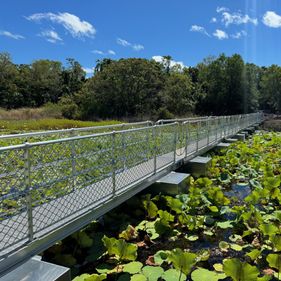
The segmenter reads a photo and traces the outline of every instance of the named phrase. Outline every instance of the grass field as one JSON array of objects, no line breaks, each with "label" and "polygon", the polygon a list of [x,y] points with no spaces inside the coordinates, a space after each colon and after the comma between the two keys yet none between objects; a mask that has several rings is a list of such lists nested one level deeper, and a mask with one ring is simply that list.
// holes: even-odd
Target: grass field
[{"label": "grass field", "polygon": [[122,123],[119,121],[114,120],[96,121],[83,121],[64,119],[42,119],[36,120],[32,119],[30,120],[0,120],[0,134],[27,132],[30,131],[47,130],[64,129],[82,127],[102,126],[107,125],[112,125]]}]

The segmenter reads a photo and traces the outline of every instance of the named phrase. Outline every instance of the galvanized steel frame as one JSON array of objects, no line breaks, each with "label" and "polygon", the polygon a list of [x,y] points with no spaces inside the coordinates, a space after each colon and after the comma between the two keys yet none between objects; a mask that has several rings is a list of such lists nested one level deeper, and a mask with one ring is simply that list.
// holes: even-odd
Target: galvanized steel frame
[{"label": "galvanized steel frame", "polygon": [[[13,163],[20,161],[22,170],[11,171],[5,171],[7,165],[0,164],[0,185],[6,183],[5,178],[19,177],[19,181],[10,186],[3,186],[8,194],[0,195],[0,208],[6,198],[19,198],[24,206],[17,212],[0,217],[0,234],[2,239],[0,253],[0,276],[31,257],[84,226],[145,188],[183,163],[204,151],[208,150],[223,139],[236,133],[252,125],[261,123],[263,116],[260,112],[255,114],[168,120],[160,120],[153,127],[150,121],[143,123],[143,127],[81,136],[74,136],[66,138],[4,147],[0,147],[0,159],[6,164],[10,156],[15,158],[9,159]],[[55,219],[50,223],[40,222],[36,225],[38,218],[38,210],[50,211],[54,203],[70,196],[74,193],[86,196],[89,189],[100,184],[102,188],[98,188],[96,194],[101,197],[83,209],[78,209],[65,217]],[[69,163],[64,174],[57,176],[54,172],[54,179],[51,183],[43,178],[36,179],[42,182],[34,184],[34,174],[41,172],[41,168],[47,170],[53,166],[64,171],[65,159],[69,159]],[[88,186],[83,186],[84,182],[77,183],[82,179],[86,179],[88,175],[95,167],[86,167],[96,162],[88,164],[88,158],[92,157],[106,166],[98,169],[102,175],[101,180],[94,182],[91,178]],[[49,198],[44,202],[45,196],[44,192],[56,184],[60,185],[62,181],[66,182],[66,193],[58,194],[58,198]],[[13,234],[17,232],[21,235],[23,227],[19,222],[15,223],[12,219],[25,217],[22,221],[26,230],[24,238],[18,239],[14,236],[11,243],[9,237],[5,237],[5,232],[10,226]],[[41,162],[37,164],[38,158],[43,157],[45,150],[53,153],[52,149],[57,149],[54,156],[50,155],[50,164],[42,158]],[[87,163],[82,167],[79,175],[79,162],[81,158],[86,159]],[[132,174],[137,172],[142,173],[139,178]],[[97,143],[98,149],[90,146]],[[56,153],[64,158],[55,158]],[[65,209],[68,206],[60,206]],[[108,194],[108,187],[111,191]]]}]

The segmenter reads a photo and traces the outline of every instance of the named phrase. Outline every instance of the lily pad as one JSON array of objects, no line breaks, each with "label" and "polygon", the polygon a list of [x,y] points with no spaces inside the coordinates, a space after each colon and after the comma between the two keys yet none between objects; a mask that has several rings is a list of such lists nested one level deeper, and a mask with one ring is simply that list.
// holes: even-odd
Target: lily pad
[{"label": "lily pad", "polygon": [[132,261],[134,262],[131,262],[127,264],[125,264],[123,268],[123,272],[127,272],[131,274],[135,274],[140,272],[142,267],[143,267],[143,264],[142,263],[137,261]]},{"label": "lily pad", "polygon": [[145,266],[142,270],[143,275],[147,278],[148,281],[156,281],[161,277],[164,272],[163,268],[159,267],[149,266]]},{"label": "lily pad", "polygon": [[199,268],[192,272],[191,277],[193,281],[217,281],[226,278],[226,275],[223,273],[219,273],[202,268]]},{"label": "lily pad", "polygon": [[163,280],[168,281],[185,281],[187,277],[186,276],[184,273],[182,273],[179,271],[175,269],[170,269],[166,271],[165,271],[161,277]]},{"label": "lily pad", "polygon": [[219,222],[217,223],[217,227],[224,229],[231,228],[233,228],[232,221],[226,221],[222,222]]},{"label": "lily pad", "polygon": [[148,281],[146,277],[142,274],[136,274],[130,277],[132,278],[129,280],[134,281]]}]

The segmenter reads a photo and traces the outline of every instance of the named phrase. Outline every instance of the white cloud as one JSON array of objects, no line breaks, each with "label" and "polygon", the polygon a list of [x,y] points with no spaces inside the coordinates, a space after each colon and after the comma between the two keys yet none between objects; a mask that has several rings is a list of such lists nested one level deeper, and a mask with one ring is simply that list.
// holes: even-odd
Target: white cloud
[{"label": "white cloud", "polygon": [[[179,69],[183,69],[185,66],[183,62],[181,61],[177,61],[171,60],[171,64],[170,65],[171,67],[178,66],[181,68]],[[165,58],[162,56],[154,56],[151,58],[157,62],[162,63],[164,63],[165,62]]]},{"label": "white cloud", "polygon": [[255,25],[259,24],[257,18],[252,18],[248,15],[243,15],[240,13],[235,13],[223,12],[222,15],[222,22],[226,25],[224,26],[228,26],[231,24],[235,24],[237,25],[251,23]]},{"label": "white cloud", "polygon": [[93,50],[92,53],[105,56],[108,55],[116,55],[115,51],[111,50],[109,50],[106,52],[99,50]]},{"label": "white cloud", "polygon": [[227,26],[231,24],[235,24],[237,25],[251,23],[255,25],[259,24],[257,18],[252,18],[247,14],[244,15],[239,12],[234,13],[230,13],[228,8],[224,7],[217,7],[216,11],[218,12],[216,13],[221,13],[222,15],[222,22]]},{"label": "white cloud", "polygon": [[217,22],[217,18],[215,17],[214,17],[209,21],[212,23],[216,23]]},{"label": "white cloud", "polygon": [[123,39],[119,38],[117,40],[117,44],[124,46],[124,47],[131,46],[131,45],[132,44],[127,41]]},{"label": "white cloud", "polygon": [[124,47],[131,47],[133,50],[138,51],[143,50],[144,48],[144,46],[140,44],[133,44],[124,39],[119,38],[118,37],[116,41],[117,43],[118,44]]},{"label": "white cloud", "polygon": [[102,55],[106,54],[102,51],[98,50],[93,50],[92,53]]},{"label": "white cloud", "polygon": [[236,34],[231,34],[230,36],[234,39],[239,39],[243,36],[247,36],[247,32],[244,30],[243,30],[239,32],[234,33]]},{"label": "white cloud", "polygon": [[94,26],[88,22],[87,21],[83,21],[78,17],[75,15],[68,13],[64,12],[66,13],[38,13],[31,15],[25,18],[31,21],[39,22],[42,20],[48,20],[54,23],[60,24],[74,37],[92,37],[96,34],[96,30]]},{"label": "white cloud", "polygon": [[21,35],[17,34],[14,34],[8,31],[0,31],[0,36],[4,36],[17,40],[21,39],[25,39],[25,37]]},{"label": "white cloud", "polygon": [[217,29],[216,30],[216,31],[212,34],[220,40],[227,39],[228,39],[228,34],[224,31]]},{"label": "white cloud", "polygon": [[61,37],[58,34],[58,33],[52,30],[45,30],[38,34],[38,36],[43,37],[49,42],[53,43],[57,43],[59,41],[63,41]]},{"label": "white cloud", "polygon": [[90,75],[88,74],[93,74],[94,72],[94,68],[83,67],[83,69],[86,73],[86,74]]},{"label": "white cloud", "polygon": [[219,13],[227,11],[229,11],[229,9],[225,7],[217,7],[216,12]]},{"label": "white cloud", "polygon": [[210,37],[210,36],[204,27],[196,25],[192,25],[190,29],[191,32],[197,32],[201,33]]},{"label": "white cloud", "polygon": [[108,54],[111,55],[116,55],[116,52],[112,50],[108,50]]},{"label": "white cloud", "polygon": [[132,47],[135,51],[139,51],[144,49],[144,46],[140,44],[136,44],[132,45]]},{"label": "white cloud", "polygon": [[281,26],[281,16],[277,14],[273,11],[268,11],[264,14],[263,19],[263,23],[267,26],[273,28],[280,28]]}]

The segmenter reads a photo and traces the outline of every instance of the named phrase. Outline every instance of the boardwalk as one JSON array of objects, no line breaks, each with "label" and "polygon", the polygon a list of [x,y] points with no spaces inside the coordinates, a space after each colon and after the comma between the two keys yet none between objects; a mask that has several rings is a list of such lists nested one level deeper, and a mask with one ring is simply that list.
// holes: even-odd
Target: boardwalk
[{"label": "boardwalk", "polygon": [[[223,117],[214,119],[185,121],[180,124],[171,122],[161,125],[127,130],[114,133],[108,133],[35,143],[28,146],[24,145],[2,148],[0,155],[4,157],[12,156],[16,171],[9,170],[7,165],[1,167],[0,182],[8,192],[5,198],[16,198],[23,203],[15,210],[4,216],[0,222],[0,275],[32,256],[39,253],[57,241],[69,235],[123,202],[193,157],[211,148],[224,138],[230,136],[251,125],[258,123],[261,117],[257,115],[247,115],[228,118]],[[63,189],[65,193],[47,196],[49,190],[53,190],[58,186]],[[24,161],[14,161],[19,154]],[[93,178],[89,178],[91,170],[95,171]],[[102,168],[94,169],[93,165],[97,165]],[[83,168],[79,161],[83,157]],[[55,180],[50,183],[52,176],[51,171]],[[28,188],[22,188],[23,192],[19,192],[23,185]],[[107,145],[111,145],[110,149],[105,149]],[[87,144],[87,150],[85,155],[85,144]],[[47,150],[49,154],[45,159]],[[55,153],[50,153],[53,148]],[[55,167],[52,171],[49,167]]]}]

